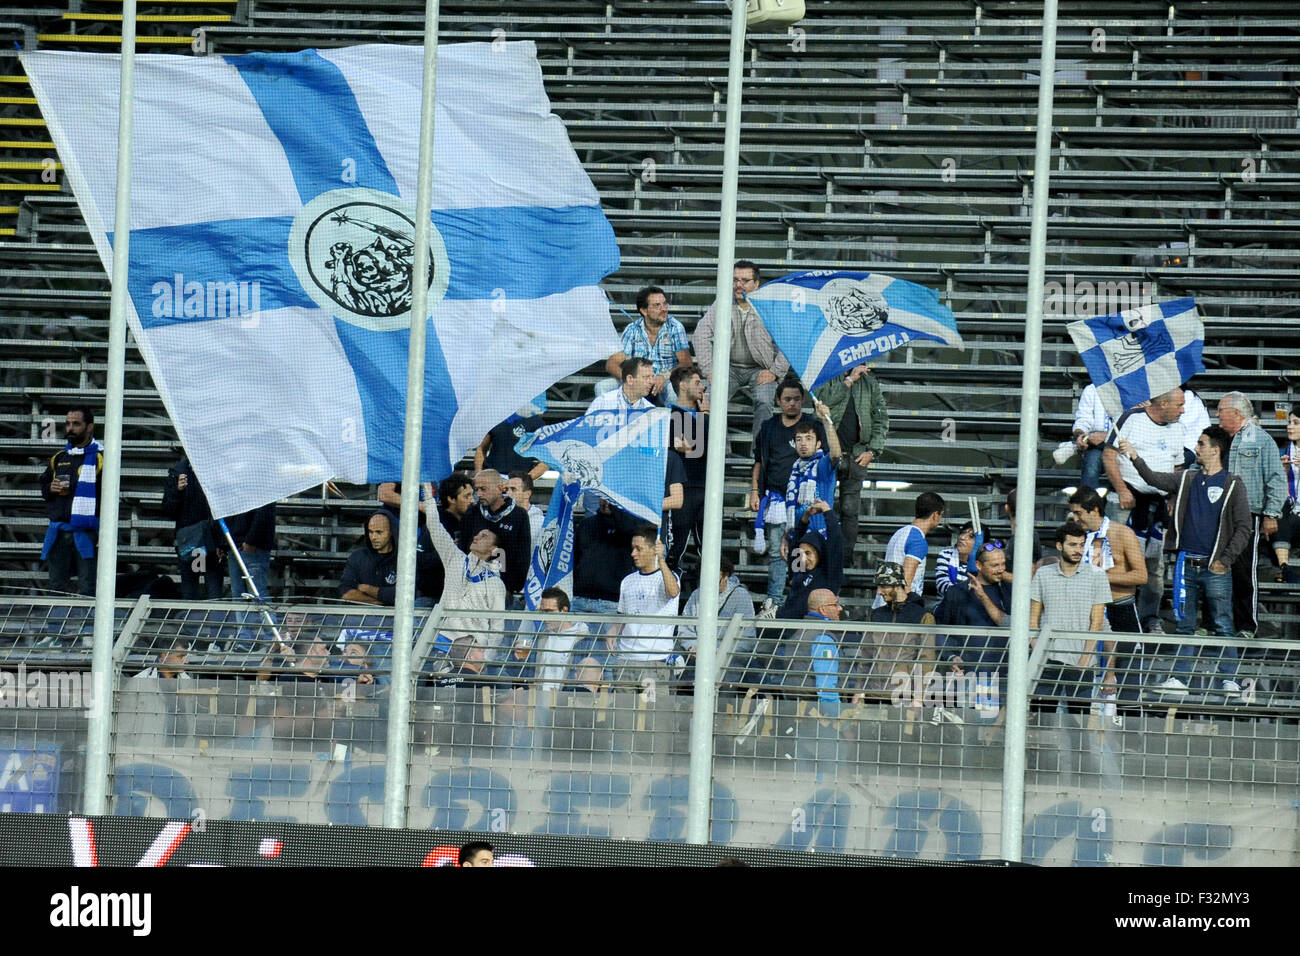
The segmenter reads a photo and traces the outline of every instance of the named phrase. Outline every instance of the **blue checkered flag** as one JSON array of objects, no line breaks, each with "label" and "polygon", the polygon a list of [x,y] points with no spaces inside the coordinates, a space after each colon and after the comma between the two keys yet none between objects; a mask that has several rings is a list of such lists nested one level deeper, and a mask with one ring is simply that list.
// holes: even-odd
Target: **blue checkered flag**
[{"label": "blue checkered flag", "polygon": [[1202,357],[1204,326],[1192,298],[1184,298],[1070,323],[1068,330],[1098,391],[1099,397],[1110,416],[1116,420],[1127,410],[1181,385],[1205,369]]},{"label": "blue checkered flag", "polygon": [[940,302],[937,293],[921,285],[883,275],[863,272],[819,270],[792,274],[766,283],[748,297],[780,350],[809,391],[861,363],[918,340],[931,340],[960,349],[964,347],[951,310]]}]

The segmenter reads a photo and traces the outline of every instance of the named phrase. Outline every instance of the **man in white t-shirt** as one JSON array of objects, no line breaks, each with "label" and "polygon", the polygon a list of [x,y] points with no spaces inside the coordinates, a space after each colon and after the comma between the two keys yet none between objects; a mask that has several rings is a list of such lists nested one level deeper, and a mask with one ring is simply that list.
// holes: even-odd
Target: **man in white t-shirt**
[{"label": "man in white t-shirt", "polygon": [[[533,650],[533,676],[539,683],[539,689],[544,692],[559,691],[571,671],[573,650],[577,641],[589,634],[589,626],[584,622],[547,621],[543,630],[531,635],[520,635],[515,644],[516,656],[521,651]],[[570,613],[570,601],[566,592],[559,588],[549,588],[543,591],[539,607],[540,612],[551,614]]]},{"label": "man in white t-shirt", "polygon": [[[902,567],[906,587],[911,592],[922,597],[928,552],[927,536],[943,522],[946,506],[944,499],[935,492],[924,492],[915,499],[915,520],[895,531],[886,548],[884,561],[896,563]],[[884,605],[884,598],[878,594],[872,605],[875,609]]]},{"label": "man in white t-shirt", "polygon": [[1138,611],[1143,630],[1149,633],[1163,633],[1159,612],[1163,591],[1162,539],[1151,537],[1151,525],[1165,517],[1166,493],[1144,481],[1129,460],[1117,452],[1118,441],[1123,438],[1135,447],[1139,456],[1156,472],[1172,472],[1185,466],[1186,429],[1181,420],[1185,410],[1185,397],[1182,388],[1176,388],[1155,398],[1147,406],[1128,410],[1117,420],[1103,453],[1103,461],[1111,486],[1117,494],[1120,510],[1116,517],[1118,524],[1127,522],[1143,543],[1149,579],[1138,592]]},{"label": "man in white t-shirt", "polygon": [[649,693],[655,687],[668,689],[670,674],[666,661],[673,651],[676,618],[678,614],[679,580],[667,564],[664,546],[653,525],[644,525],[632,534],[631,553],[636,570],[622,579],[617,613],[621,615],[653,615],[668,618],[666,623],[631,622],[612,625],[607,632],[607,647],[613,654],[617,682],[639,685]]}]

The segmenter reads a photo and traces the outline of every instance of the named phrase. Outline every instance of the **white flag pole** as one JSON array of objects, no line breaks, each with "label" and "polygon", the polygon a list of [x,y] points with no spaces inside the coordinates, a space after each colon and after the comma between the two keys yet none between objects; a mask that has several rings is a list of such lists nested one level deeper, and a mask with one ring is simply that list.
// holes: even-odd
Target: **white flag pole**
[{"label": "white flag pole", "polygon": [[[426,0],[423,77],[419,147],[417,203],[412,272],[412,294],[403,454],[402,489],[399,515],[398,556],[387,739],[387,768],[384,793],[384,825],[391,829],[405,826],[409,769],[408,759],[412,686],[410,678],[414,611],[416,552],[419,518],[420,471],[428,314],[427,277],[429,273],[439,0]],[[431,500],[427,507],[437,507]]]},{"label": "white flag pole", "polygon": [[1036,492],[1037,451],[1042,339],[1042,316],[1053,109],[1057,0],[1044,0],[1034,163],[1030,258],[1027,282],[1027,302],[1017,478],[1017,509],[1019,513],[1015,532],[1011,623],[1001,821],[1001,856],[1006,861],[1022,860],[1026,728],[1028,708],[1030,587],[1032,570],[1033,509]]},{"label": "white flag pole", "polygon": [[113,711],[111,692],[119,508],[126,327],[127,323],[130,225],[136,1],[123,0],[115,206],[109,334],[103,441],[103,468],[101,477],[92,662],[93,700],[99,704],[88,718],[83,812],[89,815],[106,815]]}]

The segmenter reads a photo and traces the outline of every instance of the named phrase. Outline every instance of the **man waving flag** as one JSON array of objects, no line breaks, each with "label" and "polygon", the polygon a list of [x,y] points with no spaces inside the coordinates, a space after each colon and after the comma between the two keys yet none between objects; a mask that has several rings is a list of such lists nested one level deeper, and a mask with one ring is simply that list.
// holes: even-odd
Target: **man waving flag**
[{"label": "man waving flag", "polygon": [[[372,46],[221,57],[137,55],[129,285],[131,329],[217,517],[246,511],[335,477],[356,483],[398,480],[400,475],[413,282],[430,289],[421,479],[438,480],[493,427],[559,379],[618,350],[600,280],[618,267],[618,249],[593,189],[544,93],[533,43],[447,45],[439,49],[430,273],[412,276],[422,61],[420,46]],[[35,51],[21,57],[98,252],[107,269],[113,243],[119,61],[118,56]]]},{"label": "man waving flag", "polygon": [[811,271],[788,275],[765,284],[748,296],[780,350],[809,391],[858,364],[917,340],[932,340],[958,348],[964,347],[951,310],[940,303],[937,294],[924,286],[880,274],[846,271]]},{"label": "man waving flag", "polygon": [[1127,410],[1182,385],[1205,368],[1203,361],[1204,327],[1193,298],[1183,298],[1074,322],[1067,327],[1073,341],[1079,351],[1099,397],[1110,416],[1116,420]]}]

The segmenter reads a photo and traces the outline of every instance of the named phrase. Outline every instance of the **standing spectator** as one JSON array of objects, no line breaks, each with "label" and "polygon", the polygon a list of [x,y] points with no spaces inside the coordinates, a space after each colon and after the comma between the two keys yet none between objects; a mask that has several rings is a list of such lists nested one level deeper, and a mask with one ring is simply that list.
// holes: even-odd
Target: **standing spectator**
[{"label": "standing spectator", "polygon": [[[1093,489],[1099,488],[1102,469],[1103,446],[1113,423],[1101,402],[1096,386],[1090,383],[1083,390],[1080,396],[1072,429],[1073,448],[1082,458],[1081,485]],[[1057,459],[1058,464],[1063,464],[1069,457],[1063,456]]]},{"label": "standing spectator", "polygon": [[675,547],[673,527],[675,514],[684,506],[685,498],[686,469],[683,457],[670,447],[666,452],[665,461],[665,482],[660,525],[663,540],[669,559],[669,566],[677,572],[677,565],[673,559],[673,555],[680,555],[681,549]]},{"label": "standing spectator", "polygon": [[[1112,597],[1105,610],[1110,631],[1126,634],[1142,634],[1142,627],[1136,604],[1136,589],[1146,583],[1148,573],[1141,543],[1130,528],[1113,521],[1104,515],[1105,503],[1095,489],[1082,487],[1069,498],[1071,516],[1086,532],[1083,561],[1106,574]],[[1114,650],[1119,701],[1139,700],[1144,680],[1141,670],[1143,645],[1138,641],[1117,641]]]},{"label": "standing spectator", "polygon": [[437,509],[440,521],[453,538],[459,538],[461,524],[465,516],[475,504],[473,481],[471,477],[463,472],[454,472],[439,484]]},{"label": "standing spectator", "polygon": [[543,509],[533,504],[534,482],[529,473],[524,471],[512,471],[502,485],[502,492],[515,501],[517,506],[527,513],[530,525],[530,541],[533,545],[540,540],[541,532],[546,517]]},{"label": "standing spectator", "polygon": [[669,550],[669,565],[678,568],[690,534],[694,534],[697,549],[702,546],[704,497],[707,461],[709,406],[700,369],[692,365],[683,365],[673,371],[671,380],[677,399],[671,410],[670,427],[670,448],[681,456],[685,471],[683,507],[672,513],[672,544]]},{"label": "standing spectator", "polygon": [[[1009,529],[1005,541],[1006,564],[1005,581],[1013,582],[1014,548],[1016,521],[1017,491],[1013,486],[1007,494],[1003,510],[1009,521]],[[1043,552],[1037,528],[1032,528],[1031,549],[1031,567],[1035,567],[1043,559]],[[1031,502],[1029,522],[1033,525],[1033,510]]]},{"label": "standing spectator", "polygon": [[1184,410],[1179,419],[1179,424],[1183,427],[1184,433],[1185,463],[1188,467],[1195,459],[1195,448],[1200,435],[1211,423],[1209,411],[1197,392],[1184,386]]},{"label": "standing spectator", "polygon": [[1120,417],[1103,453],[1103,462],[1109,480],[1118,497],[1120,512],[1116,518],[1122,523],[1126,519],[1143,544],[1148,573],[1147,583],[1139,592],[1138,609],[1144,631],[1148,633],[1164,633],[1159,614],[1164,585],[1162,552],[1152,531],[1155,524],[1164,518],[1166,505],[1165,494],[1143,480],[1127,458],[1119,455],[1116,450],[1119,439],[1128,440],[1155,472],[1170,472],[1185,465],[1185,433],[1180,421],[1185,405],[1184,393],[1180,387],[1151,400],[1147,406],[1129,410]]},{"label": "standing spectator", "polygon": [[[810,530],[825,531],[825,519],[815,516],[805,522],[804,515],[813,503],[820,500],[829,503],[834,502],[837,479],[837,467],[841,451],[838,436],[833,427],[829,431],[823,428],[829,443],[824,449],[814,423],[801,422],[793,428],[796,458],[791,467],[785,494],[786,516],[791,537],[801,525],[807,525]],[[825,425],[831,422],[829,408],[816,400],[813,406]]]},{"label": "standing spectator", "polygon": [[[752,261],[738,259],[733,269],[733,302],[731,318],[732,330],[727,402],[731,401],[742,387],[753,394],[753,433],[756,442],[764,423],[773,415],[773,401],[778,398],[777,383],[783,380],[790,369],[789,363],[776,346],[757,312],[745,297],[760,287],[759,269]],[[693,339],[697,362],[707,380],[712,375],[716,304],[706,312],[695,328]]]},{"label": "standing spectator", "polygon": [[967,521],[959,530],[954,544],[941,550],[937,559],[934,580],[938,594],[942,599],[951,586],[967,580],[967,568],[975,538],[973,523]]},{"label": "standing spectator", "polygon": [[844,454],[839,461],[840,496],[837,506],[845,549],[844,562],[846,567],[853,566],[861,503],[862,484],[866,477],[868,466],[879,459],[884,449],[889,426],[888,411],[882,387],[866,363],[857,365],[818,388],[813,395],[828,407]]},{"label": "standing spectator", "polygon": [[1220,424],[1231,438],[1231,450],[1225,461],[1226,470],[1241,477],[1252,518],[1250,540],[1232,563],[1232,615],[1238,638],[1252,639],[1258,629],[1258,592],[1257,569],[1260,534],[1269,539],[1278,531],[1278,522],[1287,498],[1287,482],[1273,441],[1254,417],[1253,404],[1243,393],[1233,391],[1221,397],[1215,414]]},{"label": "standing spectator", "polygon": [[[596,509],[582,518],[575,527],[574,594],[572,605],[575,613],[616,614],[622,580],[636,569],[631,556],[632,531],[640,527],[640,522],[601,498]],[[599,632],[605,625],[598,625],[593,629]]]},{"label": "standing spectator", "polygon": [[792,377],[782,382],[778,395],[782,414],[766,419],[755,440],[755,460],[752,471],[749,511],[757,513],[755,551],[766,551],[769,561],[767,592],[764,611],[769,612],[783,603],[787,568],[781,552],[782,540],[788,528],[785,501],[791,469],[797,457],[794,441],[795,428],[802,422],[812,422],[816,428],[818,441],[825,445],[827,438],[821,423],[803,411],[805,392],[801,383]]},{"label": "standing spectator", "polygon": [[183,458],[168,471],[164,486],[161,507],[163,515],[175,521],[175,546],[177,551],[181,581],[181,591],[184,601],[199,600],[201,576],[205,600],[220,600],[224,591],[225,567],[217,558],[210,506],[187,457]]},{"label": "standing spectator", "polygon": [[531,523],[527,513],[514,500],[503,494],[501,474],[493,470],[486,469],[474,475],[473,484],[477,505],[466,512],[461,523],[458,544],[462,551],[469,552],[478,533],[485,528],[492,530],[502,553],[499,573],[510,596],[520,595],[525,583],[532,551]]},{"label": "standing spectator", "polygon": [[[799,540],[793,548],[782,547],[782,555],[788,559],[788,591],[785,601],[776,611],[774,616],[783,619],[798,619],[806,614],[808,597],[813,590],[826,589],[838,593],[843,586],[842,542],[838,522],[828,501],[817,500],[805,511],[803,521],[792,529],[790,540]],[[821,530],[809,529],[808,522],[822,514],[824,523]]]},{"label": "standing spectator", "polygon": [[661,624],[635,622],[613,624],[607,631],[607,648],[618,655],[616,681],[644,686],[657,686],[667,692],[671,676],[666,660],[672,654],[680,588],[678,579],[667,564],[664,547],[653,525],[644,525],[632,534],[631,554],[636,570],[621,581],[617,613],[621,615],[652,615],[666,617],[669,622]]},{"label": "standing spectator", "polygon": [[[938,626],[996,628],[1009,626],[1012,590],[1006,579],[1005,554],[999,543],[984,543],[976,554],[976,573],[950,586],[933,614]],[[959,634],[946,636],[939,640],[939,657],[961,672],[969,668],[979,672],[995,672],[1004,677],[1006,670],[1006,638]]]},{"label": "standing spectator", "polygon": [[[269,575],[271,556],[275,548],[276,526],[276,506],[274,502],[225,519],[230,536],[242,559],[260,599],[270,600]],[[237,600],[249,590],[237,559],[232,554],[228,562],[232,598]],[[218,542],[218,556],[223,557],[221,546],[225,542],[224,536]]]},{"label": "standing spectator", "polygon": [[1289,557],[1293,548],[1300,539],[1300,517],[1297,513],[1297,500],[1300,495],[1300,411],[1294,408],[1288,413],[1286,429],[1286,440],[1282,443],[1280,459],[1286,483],[1287,494],[1277,532],[1273,537],[1273,546],[1278,565],[1277,582],[1296,583],[1297,579],[1289,564]]},{"label": "standing spectator", "polygon": [[501,619],[490,616],[490,612],[504,610],[506,603],[506,587],[493,559],[500,546],[495,527],[488,525],[475,532],[466,551],[460,549],[440,521],[429,515],[425,519],[431,539],[445,569],[445,579],[441,603],[462,613],[444,618],[438,645],[444,647],[462,637],[470,637],[490,660],[499,643]]},{"label": "standing spectator", "polygon": [[669,377],[676,368],[689,364],[691,360],[690,345],[683,325],[669,314],[666,296],[663,290],[655,286],[647,286],[637,292],[636,305],[640,317],[627,325],[623,331],[620,351],[615,353],[605,362],[608,375],[620,380],[621,365],[629,356],[649,359],[652,364],[652,375],[649,393],[655,403],[669,407],[677,400]]},{"label": "standing spectator", "polygon": [[529,405],[510,416],[489,431],[474,452],[475,471],[494,470],[504,475],[522,471],[534,480],[546,472],[546,465],[538,460],[525,458],[515,452],[515,445],[526,434],[544,427],[545,421],[533,406]]},{"label": "standing spectator", "polygon": [[[534,658],[534,676],[540,683],[540,690],[544,692],[557,691],[561,689],[570,671],[574,646],[582,638],[589,634],[588,625],[584,622],[547,621],[542,629],[533,635],[518,637],[515,648],[531,648]],[[541,613],[552,614],[570,613],[570,601],[568,596],[561,588],[549,588],[543,591],[539,607]]]},{"label": "standing spectator", "polygon": [[[1060,557],[1058,561],[1042,565],[1031,580],[1029,630],[1050,629],[1053,635],[1036,694],[1065,702],[1069,713],[1082,713],[1088,709],[1093,690],[1095,658],[1091,643],[1079,638],[1063,639],[1056,635],[1062,632],[1102,632],[1105,627],[1105,609],[1111,598],[1110,587],[1104,574],[1083,561],[1086,530],[1071,518],[1056,531],[1055,540]],[[1103,687],[1109,692],[1114,691],[1115,677],[1112,665],[1103,662]],[[1037,641],[1037,635],[1032,635],[1031,646]]]},{"label": "standing spectator", "polygon": [[65,448],[51,457],[39,481],[49,523],[40,557],[47,562],[51,590],[71,594],[71,579],[75,570],[79,595],[88,596],[95,594],[100,497],[99,479],[103,469],[103,445],[94,438],[94,413],[86,406],[74,406],[65,414]]},{"label": "standing spectator", "polygon": [[[1233,637],[1231,565],[1252,539],[1256,526],[1250,515],[1246,480],[1222,467],[1232,442],[1225,428],[1212,425],[1204,430],[1196,448],[1199,468],[1178,472],[1155,473],[1147,466],[1131,443],[1123,442],[1119,450],[1129,458],[1145,480],[1174,494],[1176,504],[1170,531],[1165,540],[1165,548],[1176,555],[1174,608],[1178,634],[1191,635],[1195,631],[1202,595],[1210,611],[1210,625],[1218,637]],[[1187,644],[1180,647],[1172,676],[1158,687],[1159,695],[1185,696],[1188,686],[1180,677],[1189,675],[1202,649]],[[1218,655],[1219,688],[1231,698],[1238,696],[1236,647],[1222,647]]]},{"label": "standing spectator", "polygon": [[[905,586],[920,599],[923,595],[924,581],[928,552],[927,537],[943,522],[946,506],[944,499],[935,492],[924,492],[916,498],[914,508],[915,517],[912,522],[899,528],[891,537],[887,545],[884,558],[885,562],[896,563],[901,567]],[[872,608],[880,608],[885,602],[878,592]]]}]

